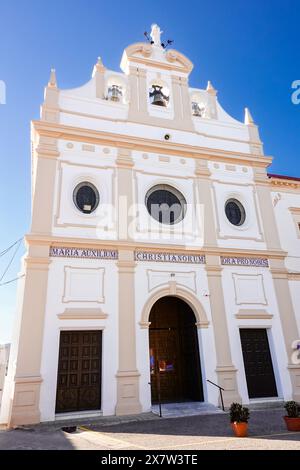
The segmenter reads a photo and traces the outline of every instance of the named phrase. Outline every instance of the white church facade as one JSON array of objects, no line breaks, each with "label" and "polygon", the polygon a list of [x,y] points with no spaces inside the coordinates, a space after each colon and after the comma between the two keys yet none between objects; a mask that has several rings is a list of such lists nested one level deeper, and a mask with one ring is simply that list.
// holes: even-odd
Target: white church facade
[{"label": "white church facade", "polygon": [[3,392],[0,421],[11,426],[51,421],[66,416],[126,415],[148,412],[159,399],[163,402],[202,401],[219,406],[219,391],[210,381],[222,387],[225,407],[236,401],[246,404],[252,401],[300,399],[300,364],[297,347],[300,342],[300,179],[267,174],[272,158],[265,155],[257,128],[247,108],[243,124],[229,116],[219,104],[216,91],[210,82],[206,89],[190,88],[188,82],[193,65],[184,55],[161,44],[159,27],[153,26],[150,42],[132,44],[123,51],[120,73],[108,70],[99,59],[94,68],[91,80],[79,88],[68,90],[58,89],[54,70],[46,89],[40,120],[32,122],[32,225],[26,239],[27,252],[23,259],[18,291],[18,309],[8,371]]}]

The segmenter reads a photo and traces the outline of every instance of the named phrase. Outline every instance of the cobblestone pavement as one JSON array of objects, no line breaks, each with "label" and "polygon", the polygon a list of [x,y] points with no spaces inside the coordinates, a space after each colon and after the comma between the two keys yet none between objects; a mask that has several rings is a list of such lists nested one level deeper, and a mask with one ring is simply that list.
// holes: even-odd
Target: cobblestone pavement
[{"label": "cobblestone pavement", "polygon": [[291,433],[287,431],[282,417],[283,409],[252,410],[249,425],[249,438],[235,438],[232,434],[227,413],[176,418],[159,418],[155,416],[148,415],[143,419],[126,422],[121,419],[114,419],[84,424],[78,422],[76,432],[72,433],[63,432],[60,427],[67,425],[59,423],[6,431],[0,431],[0,449],[79,449],[102,450],[182,450],[253,449],[257,450],[266,449],[295,449],[300,450],[300,433]]}]

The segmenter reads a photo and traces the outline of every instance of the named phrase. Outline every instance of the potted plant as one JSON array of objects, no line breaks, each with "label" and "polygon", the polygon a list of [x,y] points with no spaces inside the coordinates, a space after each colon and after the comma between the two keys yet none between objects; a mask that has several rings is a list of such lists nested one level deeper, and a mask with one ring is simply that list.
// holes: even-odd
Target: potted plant
[{"label": "potted plant", "polygon": [[246,437],[248,432],[248,422],[250,415],[249,410],[247,407],[243,407],[241,404],[237,403],[232,403],[230,407],[230,418],[231,426],[233,430],[236,437]]},{"label": "potted plant", "polygon": [[286,410],[287,414],[284,418],[287,428],[290,431],[300,431],[300,407],[298,403],[294,401],[287,401],[284,406],[285,410]]}]

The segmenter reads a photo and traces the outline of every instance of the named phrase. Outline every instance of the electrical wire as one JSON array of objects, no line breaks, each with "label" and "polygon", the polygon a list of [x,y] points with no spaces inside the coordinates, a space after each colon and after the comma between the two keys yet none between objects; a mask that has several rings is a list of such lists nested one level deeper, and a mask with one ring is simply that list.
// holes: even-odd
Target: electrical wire
[{"label": "electrical wire", "polygon": [[26,275],[22,275],[20,276],[10,280],[3,283],[0,283],[0,287],[1,287],[16,281],[24,277]]},{"label": "electrical wire", "polygon": [[0,257],[2,257],[4,255],[12,248],[23,239],[23,237],[19,239],[6,249],[1,252],[0,253]]},{"label": "electrical wire", "polygon": [[0,279],[0,284],[3,279],[12,263],[19,248],[22,240],[22,237],[19,241],[14,244],[15,246],[17,243],[17,246],[9,262]]}]

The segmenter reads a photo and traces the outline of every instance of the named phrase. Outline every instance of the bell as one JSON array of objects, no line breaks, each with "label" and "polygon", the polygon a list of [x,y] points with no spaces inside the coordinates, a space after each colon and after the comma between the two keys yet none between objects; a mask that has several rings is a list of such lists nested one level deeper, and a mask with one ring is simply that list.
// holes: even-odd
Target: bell
[{"label": "bell", "polygon": [[200,105],[196,102],[192,102],[192,114],[195,116],[201,116],[199,117],[203,116],[204,109],[200,107]]},{"label": "bell", "polygon": [[164,95],[162,91],[162,87],[157,85],[153,85],[152,87],[152,91],[150,91],[149,95],[152,99],[151,103],[154,105],[161,106],[167,106],[167,105],[169,98],[168,96]]},{"label": "bell", "polygon": [[109,89],[109,94],[108,92],[109,98],[112,102],[113,101],[117,102],[121,100],[122,95],[122,91],[120,86],[114,85],[112,85]]}]

